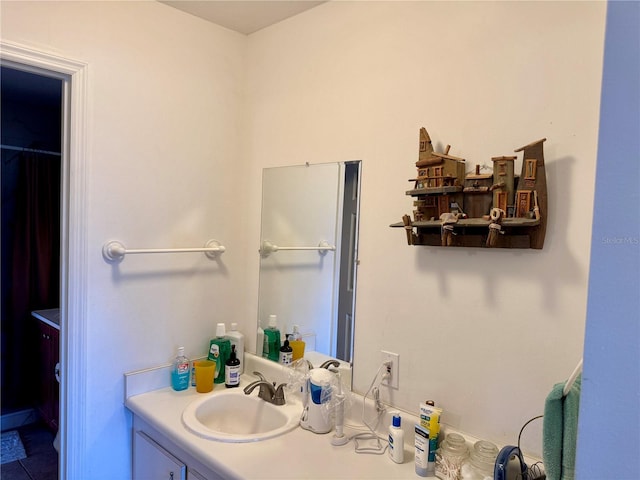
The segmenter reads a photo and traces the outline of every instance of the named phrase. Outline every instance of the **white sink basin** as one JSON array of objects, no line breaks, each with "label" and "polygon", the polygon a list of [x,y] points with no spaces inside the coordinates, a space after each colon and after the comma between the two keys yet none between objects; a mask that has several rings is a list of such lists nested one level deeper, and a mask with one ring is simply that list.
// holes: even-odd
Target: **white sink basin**
[{"label": "white sink basin", "polygon": [[194,401],[185,408],[182,415],[182,421],[188,430],[204,438],[225,442],[254,442],[276,437],[292,430],[298,425],[302,408],[299,402],[293,401],[281,406],[276,406],[261,399],[257,395],[257,388],[251,395],[245,395],[242,389],[234,389],[212,394]]}]

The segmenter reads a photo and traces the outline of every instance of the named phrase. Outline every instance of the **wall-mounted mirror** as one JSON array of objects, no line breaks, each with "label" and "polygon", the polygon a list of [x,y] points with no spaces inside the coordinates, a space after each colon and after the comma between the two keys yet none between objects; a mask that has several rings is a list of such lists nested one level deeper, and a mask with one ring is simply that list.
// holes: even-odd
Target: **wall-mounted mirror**
[{"label": "wall-mounted mirror", "polygon": [[307,349],[348,362],[352,360],[355,308],[360,176],[361,161],[267,168],[263,169],[258,312],[258,326],[267,329],[269,314],[277,315],[279,329],[283,335],[293,331],[293,326],[297,325]]}]

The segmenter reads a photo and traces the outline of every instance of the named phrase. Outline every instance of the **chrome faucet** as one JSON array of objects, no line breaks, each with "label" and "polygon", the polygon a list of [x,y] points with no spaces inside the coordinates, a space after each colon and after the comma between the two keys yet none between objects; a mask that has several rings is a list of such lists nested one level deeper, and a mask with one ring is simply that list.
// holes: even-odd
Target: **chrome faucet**
[{"label": "chrome faucet", "polygon": [[331,366],[338,368],[340,366],[340,362],[334,359],[330,359],[332,360],[328,360],[321,364],[322,365],[318,368],[328,368]]},{"label": "chrome faucet", "polygon": [[260,386],[259,398],[278,406],[284,405],[286,403],[283,389],[286,385],[286,383],[282,383],[276,388],[276,382],[271,383],[267,381],[263,375],[259,372],[253,372],[253,374],[259,377],[259,379],[251,383],[244,388],[244,394],[249,395],[256,387]]}]

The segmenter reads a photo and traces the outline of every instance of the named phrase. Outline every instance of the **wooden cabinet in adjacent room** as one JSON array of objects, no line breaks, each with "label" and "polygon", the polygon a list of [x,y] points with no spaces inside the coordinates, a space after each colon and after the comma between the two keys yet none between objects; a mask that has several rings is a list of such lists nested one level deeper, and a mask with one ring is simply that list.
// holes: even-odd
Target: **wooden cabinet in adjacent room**
[{"label": "wooden cabinet in adjacent room", "polygon": [[59,329],[43,321],[38,321],[39,361],[39,395],[37,401],[38,410],[43,420],[53,431],[57,431],[59,423],[59,384],[56,378],[56,369],[59,363]]}]

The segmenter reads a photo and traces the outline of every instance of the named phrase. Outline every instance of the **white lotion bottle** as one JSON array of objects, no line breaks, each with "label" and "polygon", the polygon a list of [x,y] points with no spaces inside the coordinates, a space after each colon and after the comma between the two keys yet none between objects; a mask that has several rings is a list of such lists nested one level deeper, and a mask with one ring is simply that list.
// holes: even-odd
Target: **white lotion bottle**
[{"label": "white lotion bottle", "polygon": [[244,335],[238,330],[236,321],[231,324],[231,329],[226,335],[229,339],[232,346],[236,345],[235,346],[236,357],[240,362],[239,374],[243,374],[244,370]]},{"label": "white lotion bottle", "polygon": [[401,427],[401,418],[398,412],[393,415],[392,423],[389,428],[389,439],[388,450],[390,458],[396,463],[400,464],[404,462],[404,433]]},{"label": "white lotion bottle", "polygon": [[256,351],[256,356],[261,357],[263,356],[264,338],[264,331],[259,325],[257,330]]}]

